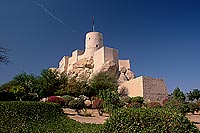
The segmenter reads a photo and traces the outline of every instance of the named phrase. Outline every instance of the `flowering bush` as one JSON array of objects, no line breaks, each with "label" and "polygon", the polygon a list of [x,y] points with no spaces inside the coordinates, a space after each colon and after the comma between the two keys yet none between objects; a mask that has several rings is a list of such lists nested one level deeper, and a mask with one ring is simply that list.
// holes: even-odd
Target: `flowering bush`
[{"label": "flowering bush", "polygon": [[47,98],[47,102],[57,103],[58,104],[62,106],[66,105],[65,104],[65,102],[64,98],[57,96],[51,96]]},{"label": "flowering bush", "polygon": [[103,100],[99,99],[97,99],[93,102],[92,107],[93,108],[97,109],[100,116],[102,116],[103,112],[104,112],[103,107]]},{"label": "flowering bush", "polygon": [[164,98],[162,102],[163,107],[164,105],[168,100],[168,98]]},{"label": "flowering bush", "polygon": [[97,99],[93,101],[92,108],[99,109],[103,108],[103,100],[99,99]]}]

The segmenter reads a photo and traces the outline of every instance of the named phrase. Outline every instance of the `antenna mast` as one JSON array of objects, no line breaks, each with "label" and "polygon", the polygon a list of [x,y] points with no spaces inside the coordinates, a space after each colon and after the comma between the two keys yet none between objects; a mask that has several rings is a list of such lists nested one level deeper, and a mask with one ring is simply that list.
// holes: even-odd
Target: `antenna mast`
[{"label": "antenna mast", "polygon": [[92,18],[92,31],[94,32],[95,31],[94,22],[94,15]]}]

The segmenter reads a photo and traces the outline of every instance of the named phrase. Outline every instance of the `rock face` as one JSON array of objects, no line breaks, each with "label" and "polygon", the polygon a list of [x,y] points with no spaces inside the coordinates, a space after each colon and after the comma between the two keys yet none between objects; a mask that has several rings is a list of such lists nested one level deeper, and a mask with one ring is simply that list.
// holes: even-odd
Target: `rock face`
[{"label": "rock face", "polygon": [[126,67],[122,67],[120,73],[119,77],[118,82],[122,83],[123,82],[128,81],[135,78],[135,74],[129,69],[124,68]]},{"label": "rock face", "polygon": [[89,58],[84,58],[80,60],[74,64],[73,63],[73,67],[68,73],[68,75],[71,77],[76,77],[77,79],[81,79],[86,78],[86,79],[90,78],[90,77],[93,72],[94,64],[93,57],[87,57]]},{"label": "rock face", "polygon": [[93,57],[87,57],[89,58],[84,58],[80,60],[74,64],[73,63],[73,67],[68,73],[68,75],[71,77],[76,77],[76,79],[89,79],[96,74],[100,72],[106,72],[114,76],[120,77],[118,81],[121,82],[130,81],[128,80],[133,79],[135,74],[131,71],[129,70],[131,69],[126,69],[125,67],[121,68],[121,71],[119,71],[118,66],[115,62],[111,61],[108,61],[103,64],[98,70],[94,71],[94,62]]}]

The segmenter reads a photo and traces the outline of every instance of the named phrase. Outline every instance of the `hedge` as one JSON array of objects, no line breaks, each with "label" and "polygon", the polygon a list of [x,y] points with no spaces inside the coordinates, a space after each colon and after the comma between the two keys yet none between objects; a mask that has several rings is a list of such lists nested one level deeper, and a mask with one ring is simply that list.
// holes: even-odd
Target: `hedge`
[{"label": "hedge", "polygon": [[136,133],[140,132],[145,133],[164,133],[162,132],[171,133],[199,133],[199,130],[182,114],[172,110],[166,109],[156,108],[152,109],[152,108],[148,109],[140,108],[125,108],[114,111],[112,116],[104,123],[104,127],[102,131],[102,132],[107,133],[111,133],[115,132],[120,133]]},{"label": "hedge", "polygon": [[58,104],[51,103],[35,102],[0,102],[0,132],[3,133],[22,133],[26,132],[43,133],[50,133],[48,132],[55,133],[79,133],[84,131],[84,133],[97,132],[98,132],[101,127],[101,125],[89,124],[82,124],[66,117],[61,108]]}]

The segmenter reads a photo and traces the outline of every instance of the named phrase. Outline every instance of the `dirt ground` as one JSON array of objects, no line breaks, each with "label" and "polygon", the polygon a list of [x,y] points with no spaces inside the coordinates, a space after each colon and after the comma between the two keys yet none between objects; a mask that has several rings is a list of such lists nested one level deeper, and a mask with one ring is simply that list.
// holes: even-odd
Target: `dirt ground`
[{"label": "dirt ground", "polygon": [[194,115],[190,114],[187,114],[186,117],[197,126],[200,131],[200,112],[198,113],[194,113]]},{"label": "dirt ground", "polygon": [[[74,120],[78,121],[82,123],[91,123],[98,124],[102,124],[107,120],[105,119],[109,118],[109,115],[104,113],[102,116],[99,116],[98,111],[95,109],[87,109],[87,113],[89,113],[93,116],[89,117],[88,117],[77,115],[77,114],[73,109],[65,108],[63,110],[65,114],[67,114],[68,117]],[[83,114],[83,112],[80,113]]]},{"label": "dirt ground", "polygon": [[[91,117],[86,117],[78,115],[77,114],[73,109],[65,108],[63,108],[64,113],[67,114],[68,117],[74,120],[78,121],[82,123],[87,123],[102,124],[106,121],[107,118],[109,118],[109,115],[108,114],[104,114],[101,116],[99,116],[98,111],[95,109],[89,109],[86,111],[92,115]],[[187,114],[186,116],[191,122],[195,122],[194,123],[199,129],[200,131],[200,113],[195,113],[194,115],[190,114]],[[81,113],[83,113],[82,111]]]}]

